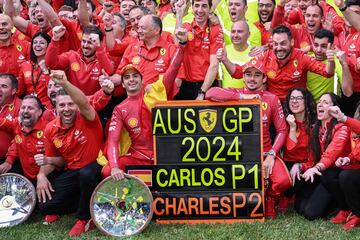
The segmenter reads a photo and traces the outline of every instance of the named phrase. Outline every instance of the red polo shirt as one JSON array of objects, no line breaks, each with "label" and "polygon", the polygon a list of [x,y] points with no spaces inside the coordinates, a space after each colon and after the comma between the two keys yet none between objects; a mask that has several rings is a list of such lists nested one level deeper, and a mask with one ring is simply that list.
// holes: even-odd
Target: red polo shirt
[{"label": "red polo shirt", "polygon": [[128,64],[133,64],[141,73],[143,77],[144,85],[152,83],[159,79],[159,74],[162,74],[166,72],[176,51],[176,47],[174,44],[170,44],[160,37],[154,47],[150,49],[147,48],[143,41],[140,41],[135,44],[129,45],[125,52],[121,61],[117,69],[117,73],[119,74],[122,68]]},{"label": "red polo shirt", "polygon": [[265,45],[272,46],[272,34],[271,32],[266,30],[263,24],[259,21],[258,21],[254,23],[256,27],[260,30],[261,36],[261,41],[262,45]]},{"label": "red polo shirt", "polygon": [[44,139],[44,135],[43,131],[47,123],[41,119],[36,123],[33,129],[29,132],[25,132],[20,124],[16,119],[11,121],[7,119],[2,118],[0,121],[0,128],[15,134],[15,140],[17,152],[20,159],[21,165],[25,176],[30,179],[35,180],[40,168],[35,162],[34,159],[34,155],[42,153],[42,155],[45,151]]},{"label": "red polo shirt", "polygon": [[74,124],[69,128],[62,127],[60,117],[58,117],[52,121],[46,126],[45,133],[45,155],[51,157],[61,156],[67,162],[67,168],[72,170],[81,168],[95,161],[102,146],[102,127],[98,116],[96,115],[94,120],[90,121],[86,119],[78,112],[76,116]]},{"label": "red polo shirt", "polygon": [[188,30],[189,34],[188,41],[185,50],[183,62],[183,73],[179,73],[179,77],[187,80],[193,82],[203,82],[208,69],[210,64],[210,55],[215,55],[217,50],[223,47],[224,40],[221,25],[218,24],[214,25],[210,25],[206,24],[203,29],[198,26],[194,20],[191,24],[186,22],[183,27]]},{"label": "red polo shirt", "polygon": [[48,82],[50,78],[49,74],[43,73],[39,66],[35,66],[32,62],[26,61],[20,65],[20,71],[18,80],[19,84],[18,92],[19,96],[33,94],[31,93],[35,93],[40,100],[43,105],[46,106],[52,105],[47,95],[47,88]]},{"label": "red polo shirt", "polygon": [[[331,77],[326,71],[326,66],[324,63],[320,62],[298,49],[294,48],[291,53],[289,60],[284,66],[280,66],[280,65],[273,51],[269,50],[255,57],[254,60],[263,62],[266,71],[267,79],[267,87],[269,91],[279,97],[280,101],[284,101],[288,92],[291,88],[298,87],[306,88],[307,70],[321,75],[327,77]],[[236,69],[232,77],[237,78],[242,78],[243,74],[243,70],[241,66],[236,65]]]},{"label": "red polo shirt", "polygon": [[[19,111],[21,104],[21,100],[17,98],[16,98],[9,104],[4,104],[6,105],[0,107],[0,118],[4,118],[10,120],[15,120],[18,116]],[[14,133],[9,133],[8,131],[0,130],[0,158],[5,158],[7,152],[12,140],[14,137]]]},{"label": "red polo shirt", "polygon": [[0,72],[3,73],[15,74],[17,77],[19,73],[19,65],[23,62],[27,60],[29,60],[30,50],[30,43],[26,41],[20,41],[15,37],[11,37],[10,44],[11,45],[5,46],[0,45]]},{"label": "red polo shirt", "polygon": [[49,45],[46,55],[46,64],[49,68],[54,69],[64,70],[70,82],[77,87],[83,91],[85,95],[91,95],[100,89],[99,80],[100,75],[102,75],[102,69],[104,69],[109,75],[113,74],[114,69],[112,64],[103,48],[96,50],[96,58],[90,61],[84,58],[82,54],[81,49],[77,52],[73,51],[66,52],[60,55],[59,56],[61,42],[52,41]]}]

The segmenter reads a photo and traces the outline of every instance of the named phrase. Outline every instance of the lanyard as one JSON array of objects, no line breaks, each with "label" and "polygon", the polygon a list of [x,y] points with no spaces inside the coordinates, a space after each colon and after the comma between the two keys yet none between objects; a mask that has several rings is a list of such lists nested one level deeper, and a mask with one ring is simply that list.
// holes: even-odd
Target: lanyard
[{"label": "lanyard", "polygon": [[43,70],[40,70],[36,78],[36,82],[34,82],[34,64],[32,64],[32,69],[31,78],[33,87],[33,91],[34,93],[36,92],[36,88],[38,84],[40,78],[43,72],[41,71]]}]

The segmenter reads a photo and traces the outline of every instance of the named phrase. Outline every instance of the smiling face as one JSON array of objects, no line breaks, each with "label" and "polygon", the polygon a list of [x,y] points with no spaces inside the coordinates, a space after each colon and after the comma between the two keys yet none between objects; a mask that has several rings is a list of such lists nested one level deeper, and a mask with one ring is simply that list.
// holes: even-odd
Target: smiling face
[{"label": "smiling face", "polygon": [[125,89],[128,95],[130,96],[137,95],[140,91],[142,87],[142,77],[140,73],[134,69],[130,69],[126,71],[125,71],[122,76],[122,85]]},{"label": "smiling face", "polygon": [[329,94],[326,94],[322,95],[317,105],[317,116],[318,120],[323,121],[321,122],[326,122],[330,117],[331,119],[330,113],[329,115],[328,109],[329,107],[334,105]]},{"label": "smiling face", "polygon": [[319,6],[317,5],[310,5],[306,10],[306,12],[304,16],[305,18],[305,22],[306,28],[308,33],[312,34],[316,34],[314,33],[321,28],[321,25],[323,18],[321,15],[321,11]]},{"label": "smiling face", "polygon": [[13,24],[11,20],[7,15],[1,14],[0,15],[0,42],[6,42],[10,41],[11,35],[11,31],[13,27]]},{"label": "smiling face", "polygon": [[244,0],[229,0],[228,10],[232,22],[236,22],[236,21],[244,19],[247,8],[247,7],[244,2]]},{"label": "smiling face", "polygon": [[135,6],[135,3],[133,1],[123,0],[122,2],[121,0],[120,7],[120,13],[122,13],[126,21],[129,21],[129,12],[131,8]]},{"label": "smiling face", "polygon": [[305,106],[303,93],[297,90],[293,90],[290,96],[289,101],[289,107],[292,113],[294,114],[298,114],[306,112],[305,111]]},{"label": "smiling face", "polygon": [[70,126],[74,123],[78,109],[77,105],[75,104],[69,95],[60,95],[56,97],[56,108],[59,118],[60,116],[61,122],[64,126]]},{"label": "smiling face", "polygon": [[43,56],[47,53],[46,52],[48,45],[47,41],[42,37],[40,36],[38,36],[33,39],[33,50],[35,54],[37,57],[42,56]]},{"label": "smiling face", "polygon": [[51,78],[48,83],[47,93],[48,97],[53,105],[54,107],[56,104],[56,95],[59,90],[63,88],[59,85],[60,84],[55,83]]},{"label": "smiling face", "polygon": [[294,42],[292,38],[291,41],[286,33],[276,33],[274,34],[273,35],[273,50],[278,60],[285,60],[290,54],[293,47]]},{"label": "smiling face", "polygon": [[142,10],[138,8],[136,8],[132,10],[129,13],[129,20],[133,30],[137,32],[138,32],[138,27],[140,20],[144,15],[144,14]]},{"label": "smiling face", "polygon": [[208,1],[209,0],[195,0],[192,6],[192,8],[196,23],[200,26],[204,26],[209,18],[210,8]]},{"label": "smiling face", "polygon": [[311,5],[315,4],[316,0],[299,0],[298,2],[298,6],[301,10],[303,14],[304,16],[306,12],[306,10],[310,5]]},{"label": "smiling face", "polygon": [[245,85],[248,90],[253,91],[261,90],[263,89],[263,85],[266,81],[266,77],[264,75],[261,71],[254,67],[248,67],[244,72],[243,76]]},{"label": "smiling face", "polygon": [[234,45],[237,45],[242,46],[247,43],[247,41],[250,35],[249,29],[245,21],[237,21],[239,22],[235,22],[232,28],[231,33],[231,40]]},{"label": "smiling face", "polygon": [[[352,11],[359,15],[360,15],[360,6],[358,5],[350,5],[348,8]],[[352,26],[349,21],[348,22],[346,18],[344,18],[344,23],[345,21],[346,26],[350,27]]]},{"label": "smiling face", "polygon": [[145,42],[149,40],[155,38],[153,37],[159,35],[159,32],[154,26],[153,20],[151,15],[146,15],[141,18],[138,25],[138,35],[139,39],[144,41]]},{"label": "smiling face", "polygon": [[261,22],[264,23],[271,21],[272,19],[273,14],[275,6],[273,2],[270,0],[259,0],[258,3],[258,15]]},{"label": "smiling face", "polygon": [[36,100],[32,98],[26,98],[28,99],[23,99],[20,109],[19,114],[21,124],[26,127],[30,128],[34,126],[38,121],[42,113],[42,110],[40,109]]},{"label": "smiling face", "polygon": [[91,35],[89,34],[83,34],[81,44],[81,48],[84,56],[87,57],[91,57],[95,54],[96,50],[96,48],[91,39]]}]

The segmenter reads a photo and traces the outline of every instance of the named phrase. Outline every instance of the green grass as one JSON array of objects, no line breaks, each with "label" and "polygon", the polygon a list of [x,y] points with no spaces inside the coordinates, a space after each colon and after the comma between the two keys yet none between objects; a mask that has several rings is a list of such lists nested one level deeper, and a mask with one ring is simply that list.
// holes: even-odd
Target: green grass
[{"label": "green grass", "polygon": [[[130,239],[154,239],[158,240],[197,239],[222,239],[226,240],[231,239],[242,239],[246,240],[261,239],[265,239],[269,240],[276,239],[297,239],[301,240],[326,239],[333,239],[340,240],[349,239],[353,240],[360,239],[360,227],[350,231],[346,231],[342,230],[341,225],[335,225],[326,220],[309,221],[301,217],[292,211],[285,214],[280,214],[276,220],[270,220],[263,223],[222,224],[218,224],[184,225],[180,224],[168,225],[161,225],[153,222],[142,233]],[[67,239],[67,233],[71,228],[75,220],[74,215],[63,216],[60,221],[49,226],[41,225],[42,217],[36,211],[26,223],[10,228],[0,228],[0,239],[4,239],[8,240],[13,239]],[[82,235],[79,239],[114,239],[103,235],[99,230],[94,229]]]}]

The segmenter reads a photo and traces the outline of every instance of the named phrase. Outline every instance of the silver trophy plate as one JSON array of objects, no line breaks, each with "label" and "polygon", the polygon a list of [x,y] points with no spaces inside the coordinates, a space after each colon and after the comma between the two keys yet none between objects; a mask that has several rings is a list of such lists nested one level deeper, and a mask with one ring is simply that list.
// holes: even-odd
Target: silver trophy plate
[{"label": "silver trophy plate", "polygon": [[153,198],[151,193],[147,186],[139,179],[137,177],[125,174],[125,178],[120,181],[115,181],[110,177],[106,178],[97,186],[92,195],[90,205],[90,210],[92,218],[95,224],[100,231],[108,235],[119,237],[126,236],[130,236],[141,232],[147,227],[151,220],[153,213]]},{"label": "silver trophy plate", "polygon": [[0,175],[0,227],[11,227],[19,224],[27,220],[31,214],[34,209],[36,202],[36,196],[35,189],[32,183],[26,178],[18,174],[12,173],[8,173]]}]

